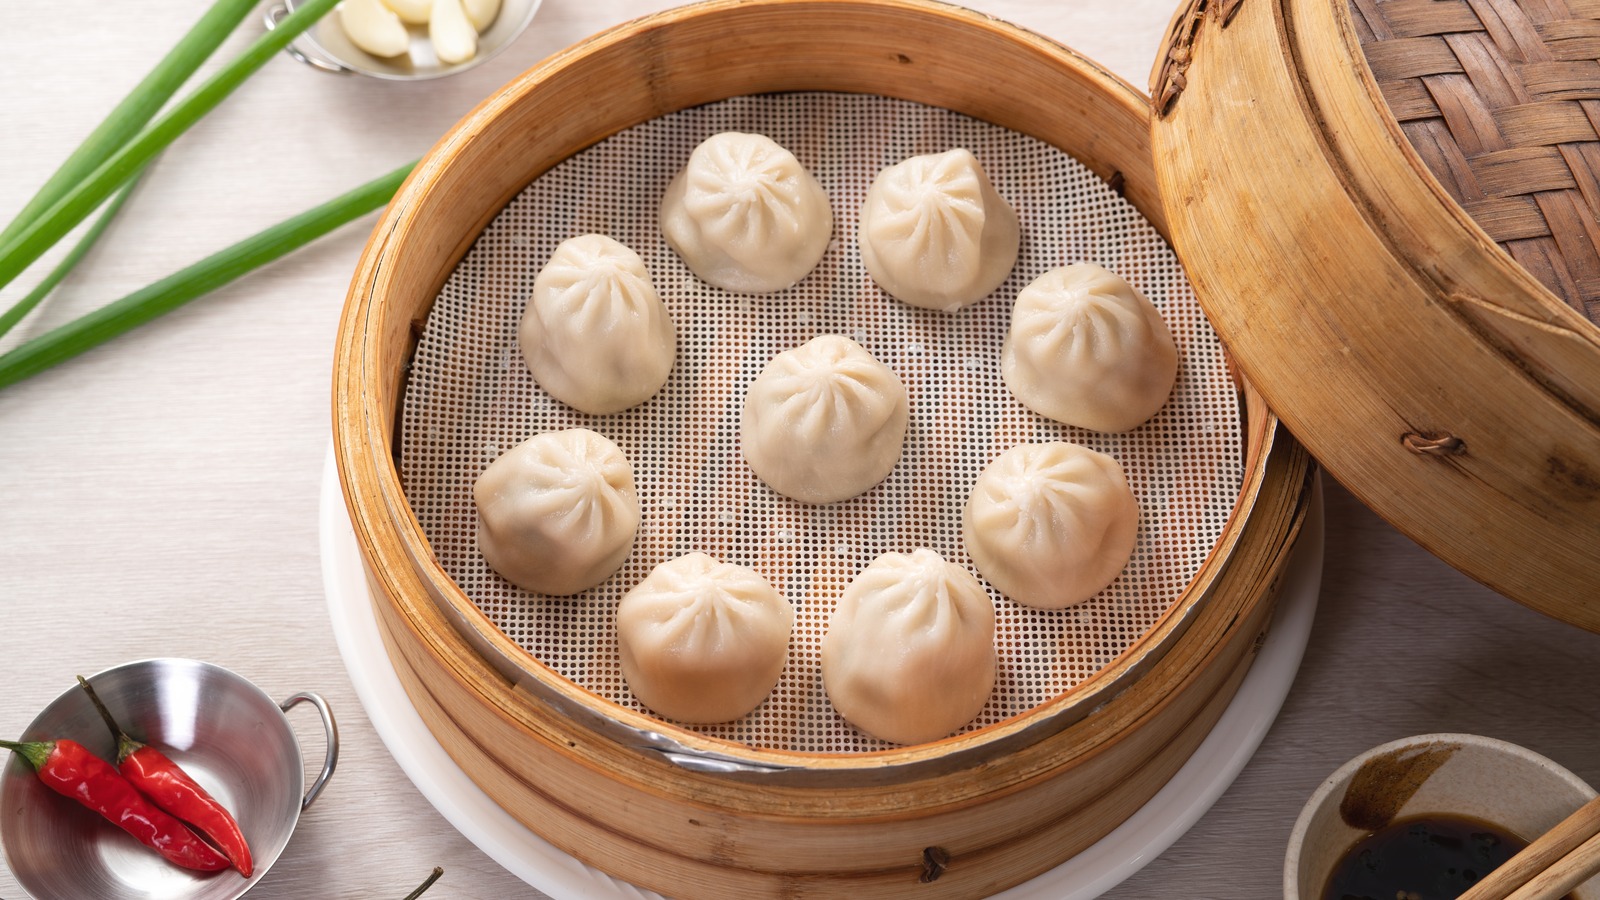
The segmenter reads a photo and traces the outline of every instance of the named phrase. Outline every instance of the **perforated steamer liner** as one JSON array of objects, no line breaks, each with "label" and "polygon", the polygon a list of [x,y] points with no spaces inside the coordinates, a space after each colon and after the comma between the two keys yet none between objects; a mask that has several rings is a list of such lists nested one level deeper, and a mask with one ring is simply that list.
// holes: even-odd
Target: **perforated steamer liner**
[{"label": "perforated steamer liner", "polygon": [[[928,547],[971,569],[961,538],[962,509],[981,469],[1016,443],[1069,440],[1112,455],[1124,466],[1141,510],[1140,538],[1126,570],[1100,596],[1070,611],[1031,611],[995,593],[999,670],[996,691],[968,731],[1020,715],[1084,682],[1140,642],[1183,595],[1225,530],[1242,483],[1244,449],[1238,399],[1220,343],[1199,310],[1175,256],[1157,231],[1105,181],[1064,152],[1033,138],[937,108],[865,95],[802,93],[735,98],[653,119],[582,151],[539,177],[498,215],[445,283],[418,344],[407,384],[400,459],[405,493],[444,569],[493,623],[554,672],[612,703],[645,712],[622,679],[614,619],[617,601],[657,565],[693,550],[756,568],[788,597],[797,611],[787,667],[769,701],[734,723],[694,728],[704,735],[754,746],[806,752],[855,752],[890,748],[849,726],[833,711],[821,683],[819,648],[837,595],[878,554]],[[1095,261],[1125,276],[1157,304],[1181,348],[1180,375],[1171,399],[1149,423],[1123,435],[1066,427],[1031,412],[1006,391],[999,360],[1016,292],[1050,267]],[[824,333],[848,334],[896,371],[908,388],[912,425],[901,460],[883,484],[848,502],[818,507],[782,497],[756,479],[740,455],[739,420],[747,387],[773,355]],[[512,586],[488,567],[475,543],[474,479],[496,456],[535,433],[577,427],[594,429],[616,441],[632,463],[644,515],[633,552],[615,577],[575,597],[541,597]],[[592,417],[567,408],[536,385],[518,351],[517,332],[535,274],[562,240],[591,231],[610,235],[640,253],[678,327],[676,370],[656,398],[623,414]],[[816,270],[791,289],[764,296],[731,295],[697,279],[664,241],[657,224],[660,196],[699,140],[724,130],[763,133],[794,152],[828,191],[835,214],[835,238]],[[971,149],[1022,220],[1023,244],[1015,270],[995,294],[956,314],[917,309],[886,296],[865,274],[856,245],[858,211],[873,176],[901,158],[955,147]]]},{"label": "perforated steamer liner", "polygon": [[631,22],[550,58],[483,103],[428,154],[381,220],[355,274],[335,357],[335,451],[389,657],[423,720],[465,771],[510,814],[568,853],[628,880],[679,897],[785,896],[961,897],[988,894],[1043,871],[1098,839],[1145,802],[1184,762],[1228,704],[1271,617],[1274,585],[1292,548],[1309,496],[1310,461],[1246,381],[1240,384],[1246,451],[1240,502],[1184,599],[1155,625],[1163,653],[1128,652],[1073,690],[1020,715],[931,744],[847,753],[764,749],[701,734],[599,698],[551,671],[492,624],[440,565],[401,487],[398,468],[401,389],[432,303],[485,227],[535,178],[606,137],[670,113],[742,95],[809,90],[886,95],[945,108],[1064,147],[1163,228],[1148,142],[1148,103],[1140,94],[1066,48],[978,14],[919,0],[718,0]]}]

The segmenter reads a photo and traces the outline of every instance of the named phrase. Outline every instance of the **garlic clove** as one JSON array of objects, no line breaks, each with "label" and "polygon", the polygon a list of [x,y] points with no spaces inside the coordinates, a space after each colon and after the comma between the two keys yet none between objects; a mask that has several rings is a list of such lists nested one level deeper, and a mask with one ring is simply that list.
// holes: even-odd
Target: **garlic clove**
[{"label": "garlic clove", "polygon": [[492,24],[500,9],[501,0],[463,0],[463,5],[468,19],[480,34]]},{"label": "garlic clove", "polygon": [[429,35],[437,56],[443,64],[456,64],[470,59],[477,53],[477,32],[468,18],[461,0],[433,0],[429,24]]},{"label": "garlic clove", "polygon": [[425,24],[429,22],[432,4],[432,0],[381,0],[385,5],[396,13],[403,21],[413,24]]},{"label": "garlic clove", "polygon": [[374,56],[385,58],[397,56],[409,50],[410,38],[401,19],[379,0],[344,0],[338,8],[340,25],[353,44],[361,50]]}]

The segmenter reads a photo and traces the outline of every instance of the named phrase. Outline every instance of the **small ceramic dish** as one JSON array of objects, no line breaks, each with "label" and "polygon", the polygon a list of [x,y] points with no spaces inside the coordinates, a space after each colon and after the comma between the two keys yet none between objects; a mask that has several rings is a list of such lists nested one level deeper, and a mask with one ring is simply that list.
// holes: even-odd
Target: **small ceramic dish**
[{"label": "small ceramic dish", "polygon": [[[346,35],[340,23],[338,10],[322,17],[284,51],[298,61],[322,71],[338,74],[359,74],[385,80],[408,81],[431,79],[467,71],[493,58],[525,31],[540,5],[541,0],[502,0],[501,8],[492,23],[479,35],[477,52],[472,58],[457,64],[442,64],[433,50],[426,25],[406,25],[411,42],[408,52],[392,58],[376,57],[357,48]],[[271,30],[294,9],[297,0],[276,0],[264,13],[265,26]]]},{"label": "small ceramic dish", "polygon": [[[327,704],[316,693],[300,692],[279,704],[247,679],[219,666],[186,659],[152,659],[115,666],[88,679],[130,737],[161,749],[233,813],[252,851],[255,872],[247,880],[235,869],[201,874],[174,866],[95,813],[48,789],[23,759],[11,758],[0,775],[0,840],[9,867],[23,888],[38,900],[129,900],[158,897],[167,900],[232,900],[260,880],[284,850],[303,810],[311,805],[332,775],[339,754],[336,725]],[[85,693],[75,686],[47,706],[20,736],[21,741],[75,740],[106,760],[114,760],[115,742]],[[300,744],[285,713],[300,703],[310,703],[319,713],[328,748],[322,770],[307,789]]]},{"label": "small ceramic dish", "polygon": [[[1514,744],[1477,735],[1444,733],[1409,737],[1376,747],[1348,762],[1324,781],[1303,809],[1291,833],[1284,870],[1284,900],[1319,900],[1338,863],[1359,840],[1390,822],[1424,816],[1463,816],[1488,822],[1527,842],[1541,835],[1596,795],[1596,791],[1577,776],[1546,758]],[[1574,890],[1575,900],[1600,900],[1599,879]]]}]

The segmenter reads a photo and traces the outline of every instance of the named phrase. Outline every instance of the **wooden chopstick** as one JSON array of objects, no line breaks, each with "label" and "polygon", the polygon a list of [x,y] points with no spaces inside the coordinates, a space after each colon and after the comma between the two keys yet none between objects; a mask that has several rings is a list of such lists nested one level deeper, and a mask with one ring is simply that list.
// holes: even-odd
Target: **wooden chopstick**
[{"label": "wooden chopstick", "polygon": [[1547,900],[1564,897],[1574,888],[1580,885],[1600,871],[1600,835],[1591,838],[1547,868],[1533,876],[1527,883],[1508,896],[1507,900]]},{"label": "wooden chopstick", "polygon": [[1461,895],[1458,900],[1552,900],[1562,896],[1600,870],[1600,796],[1587,803]]}]

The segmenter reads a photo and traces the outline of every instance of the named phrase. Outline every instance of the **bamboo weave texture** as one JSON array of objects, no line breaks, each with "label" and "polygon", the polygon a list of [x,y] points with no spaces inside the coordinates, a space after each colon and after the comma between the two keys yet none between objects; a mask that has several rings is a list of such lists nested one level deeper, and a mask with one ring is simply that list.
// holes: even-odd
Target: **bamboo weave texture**
[{"label": "bamboo weave texture", "polygon": [[1435,177],[1474,220],[1522,266],[1591,321],[1600,325],[1600,177],[1600,0],[1351,0],[1353,19],[1369,65],[1403,131]]}]

